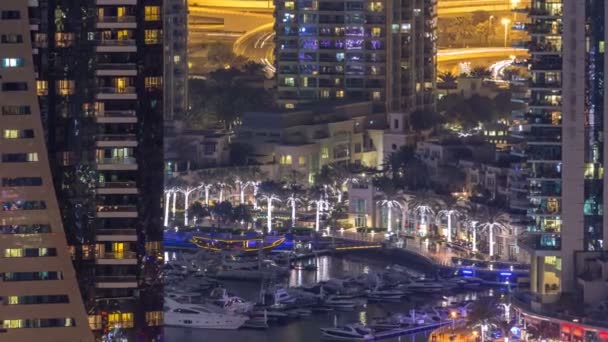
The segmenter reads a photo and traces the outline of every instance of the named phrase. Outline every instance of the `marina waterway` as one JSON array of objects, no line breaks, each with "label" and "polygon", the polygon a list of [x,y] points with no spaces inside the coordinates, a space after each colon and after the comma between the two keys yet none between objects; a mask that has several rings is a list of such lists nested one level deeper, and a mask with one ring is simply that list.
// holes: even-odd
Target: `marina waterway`
[{"label": "marina waterway", "polygon": [[[411,309],[427,306],[438,306],[453,301],[474,300],[478,294],[474,292],[468,292],[448,297],[446,293],[434,294],[413,294],[408,296],[400,302],[382,303],[368,303],[351,311],[335,311],[319,313],[315,313],[308,317],[290,321],[280,325],[272,325],[269,329],[263,330],[240,329],[236,330],[218,330],[196,329],[176,327],[165,327],[165,341],[196,342],[210,341],[233,342],[259,342],[268,341],[303,342],[318,341],[322,339],[320,328],[343,325],[355,322],[368,323],[373,319],[386,316],[395,313],[406,313]],[[351,253],[353,254],[316,256],[314,260],[317,266],[316,270],[292,269],[284,284],[292,287],[312,285],[320,281],[382,271],[390,264],[385,258],[374,258],[367,254]],[[259,282],[251,281],[222,281],[223,285],[231,292],[247,300],[258,301],[261,286]],[[402,336],[384,341],[428,341],[428,334],[420,334],[415,336]],[[416,272],[431,270],[420,270],[411,269]]]}]

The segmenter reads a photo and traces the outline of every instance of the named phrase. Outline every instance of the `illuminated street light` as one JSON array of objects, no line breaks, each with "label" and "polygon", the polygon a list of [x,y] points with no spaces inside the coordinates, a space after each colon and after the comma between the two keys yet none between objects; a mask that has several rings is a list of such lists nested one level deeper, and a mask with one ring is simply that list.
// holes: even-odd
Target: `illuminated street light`
[{"label": "illuminated street light", "polygon": [[507,18],[503,18],[502,17],[501,22],[504,26],[504,45],[505,49],[507,47],[508,29],[511,22],[511,19]]}]

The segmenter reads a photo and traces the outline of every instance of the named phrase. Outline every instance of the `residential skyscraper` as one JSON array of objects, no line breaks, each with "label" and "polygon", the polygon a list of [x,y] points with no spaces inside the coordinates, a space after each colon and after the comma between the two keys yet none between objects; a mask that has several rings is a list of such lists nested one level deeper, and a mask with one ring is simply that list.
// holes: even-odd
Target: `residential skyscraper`
[{"label": "residential skyscraper", "polygon": [[93,341],[93,335],[89,329],[86,313],[67,245],[66,237],[53,185],[37,97],[27,5],[26,1],[2,1],[0,7],[0,177],[0,341]]},{"label": "residential skyscraper", "polygon": [[165,66],[164,69],[164,115],[167,120],[171,120],[176,117],[181,117],[188,109],[188,54],[187,49],[188,27],[188,8],[186,0],[165,0],[163,5],[164,9],[164,61]]},{"label": "residential skyscraper", "polygon": [[49,156],[66,234],[91,328],[98,338],[104,335],[124,336],[130,341],[158,341],[162,332],[163,291],[160,270],[163,256],[162,249],[161,203],[163,176],[163,0],[87,0],[79,1],[57,0],[29,1],[35,65],[37,72],[37,88],[49,149]]},{"label": "residential skyscraper", "polygon": [[[606,4],[600,0],[536,0],[530,12],[531,94],[527,118],[529,129],[526,152],[528,171],[528,184],[531,206],[528,213],[536,222],[520,245],[532,252],[531,269],[531,291],[540,295],[543,302],[555,301],[563,293],[579,295],[589,304],[604,299],[608,294],[606,287],[595,284],[596,273],[585,275],[593,267],[592,263],[606,250],[605,242],[608,237],[608,219],[605,215],[608,205],[604,198],[608,192],[604,179],[604,163],[608,150],[603,133],[607,127],[605,100],[605,42],[607,37],[605,28]],[[599,272],[600,278],[608,276]]]},{"label": "residential skyscraper", "polygon": [[434,108],[435,100],[434,96],[436,60],[436,0],[424,0],[333,1],[325,0],[276,0],[275,5],[275,55],[277,71],[278,103],[282,108],[293,108],[300,104],[328,100],[371,101],[379,108],[385,111],[410,112],[417,109]]}]

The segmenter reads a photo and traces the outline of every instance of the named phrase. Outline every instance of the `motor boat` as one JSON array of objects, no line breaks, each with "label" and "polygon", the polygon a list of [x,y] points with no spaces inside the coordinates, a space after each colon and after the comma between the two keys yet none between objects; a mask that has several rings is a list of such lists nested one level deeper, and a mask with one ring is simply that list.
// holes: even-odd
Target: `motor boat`
[{"label": "motor boat", "polygon": [[240,297],[234,296],[229,296],[225,288],[218,287],[211,292],[210,296],[214,303],[220,306],[227,311],[240,314],[244,314],[248,313],[253,310],[255,303],[246,301]]},{"label": "motor boat", "polygon": [[345,310],[354,310],[354,309],[358,304],[358,302],[353,300],[341,299],[337,299],[332,296],[330,296],[324,300],[324,306],[331,308]]},{"label": "motor boat", "polygon": [[274,294],[274,304],[293,304],[296,302],[297,298],[288,293],[284,288],[278,287],[280,288],[275,289]]},{"label": "motor boat", "polygon": [[230,313],[218,307],[212,305],[181,303],[166,296],[164,302],[165,307],[164,316],[164,325],[169,326],[186,327],[200,329],[209,329],[234,330],[240,328],[249,319],[247,316]]},{"label": "motor boat", "polygon": [[331,328],[321,328],[322,335],[324,339],[339,340],[362,341],[369,341],[374,339],[373,332],[370,328],[360,324],[351,324],[343,327]]},{"label": "motor boat", "polygon": [[374,289],[367,292],[367,298],[372,301],[400,301],[404,294],[402,291],[396,290],[384,290]]},{"label": "motor boat", "polygon": [[418,280],[402,286],[409,291],[415,292],[426,293],[437,293],[444,290],[445,288],[443,284],[433,281]]}]

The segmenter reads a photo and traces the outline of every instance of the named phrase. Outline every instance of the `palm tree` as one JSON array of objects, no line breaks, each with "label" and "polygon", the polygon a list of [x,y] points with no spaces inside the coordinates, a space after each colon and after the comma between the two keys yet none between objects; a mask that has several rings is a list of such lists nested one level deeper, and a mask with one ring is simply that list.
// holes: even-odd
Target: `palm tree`
[{"label": "palm tree", "polygon": [[213,170],[203,170],[198,172],[197,177],[200,181],[201,187],[204,191],[205,200],[204,201],[206,206],[209,206],[210,192],[217,178],[217,173]]},{"label": "palm tree", "polygon": [[482,213],[484,214],[479,217],[480,221],[478,225],[479,230],[487,232],[488,236],[489,248],[489,255],[491,259],[494,255],[494,234],[508,231],[509,227],[509,216],[505,213],[491,207],[486,207],[486,210]]},{"label": "palm tree", "polygon": [[179,191],[184,194],[184,226],[188,226],[188,208],[190,203],[189,202],[190,195],[194,192],[200,190],[202,186],[198,183],[194,184],[196,185],[185,184]]},{"label": "palm tree", "polygon": [[189,214],[194,217],[194,221],[196,226],[196,221],[200,218],[206,217],[210,215],[210,213],[208,207],[206,207],[202,206],[200,202],[197,201],[190,205],[188,209]]},{"label": "palm tree", "polygon": [[267,232],[270,233],[272,232],[272,216],[273,202],[279,202],[281,201],[279,196],[282,191],[282,187],[279,183],[272,181],[265,181],[260,184],[259,189],[259,195],[261,199],[267,201]]},{"label": "palm tree", "polygon": [[373,180],[374,185],[381,193],[381,195],[377,196],[377,202],[383,207],[387,207],[387,232],[392,232],[392,211],[396,208],[403,211],[404,207],[400,201],[403,197],[402,191],[398,189],[393,179],[386,176],[382,176]]},{"label": "palm tree", "polygon": [[437,213],[437,219],[444,217],[447,219],[447,234],[446,238],[447,242],[451,242],[452,240],[452,218],[458,218],[462,216],[462,214],[457,208],[453,207],[441,210]]},{"label": "palm tree", "polygon": [[420,235],[425,238],[428,233],[428,225],[437,211],[441,206],[441,202],[437,198],[432,195],[428,194],[419,194],[414,196],[412,200],[408,203],[408,207],[414,207],[414,212],[419,219],[420,231]]},{"label": "palm tree", "polygon": [[358,182],[360,175],[368,171],[365,167],[359,164],[351,163],[345,164],[337,164],[332,167],[334,171],[335,181],[335,185],[337,196],[337,202],[341,204],[343,197],[343,189],[350,184]]},{"label": "palm tree", "polygon": [[487,78],[491,76],[491,72],[486,68],[482,67],[475,67],[471,70],[470,74],[472,77],[481,78]]},{"label": "palm tree", "polygon": [[167,227],[168,225],[169,214],[169,210],[171,198],[173,196],[172,214],[175,215],[176,207],[176,201],[177,193],[180,192],[182,187],[186,184],[184,180],[180,178],[176,177],[165,178],[164,190],[165,196],[165,205],[164,222],[164,226]]},{"label": "palm tree", "polygon": [[450,72],[445,72],[438,75],[439,83],[443,85],[444,88],[455,88],[457,80],[457,76]]},{"label": "palm tree", "polygon": [[325,198],[326,194],[324,186],[314,186],[309,189],[309,198],[314,199],[308,203],[314,203],[316,208],[315,227],[315,231],[319,232],[320,228],[320,219],[324,208],[329,205],[328,201]]},{"label": "palm tree", "polygon": [[302,186],[295,182],[285,184],[285,190],[289,195],[287,199],[287,204],[291,206],[291,218],[292,228],[295,227],[296,219],[296,208],[298,204],[302,204],[303,202],[301,198],[304,192]]}]

